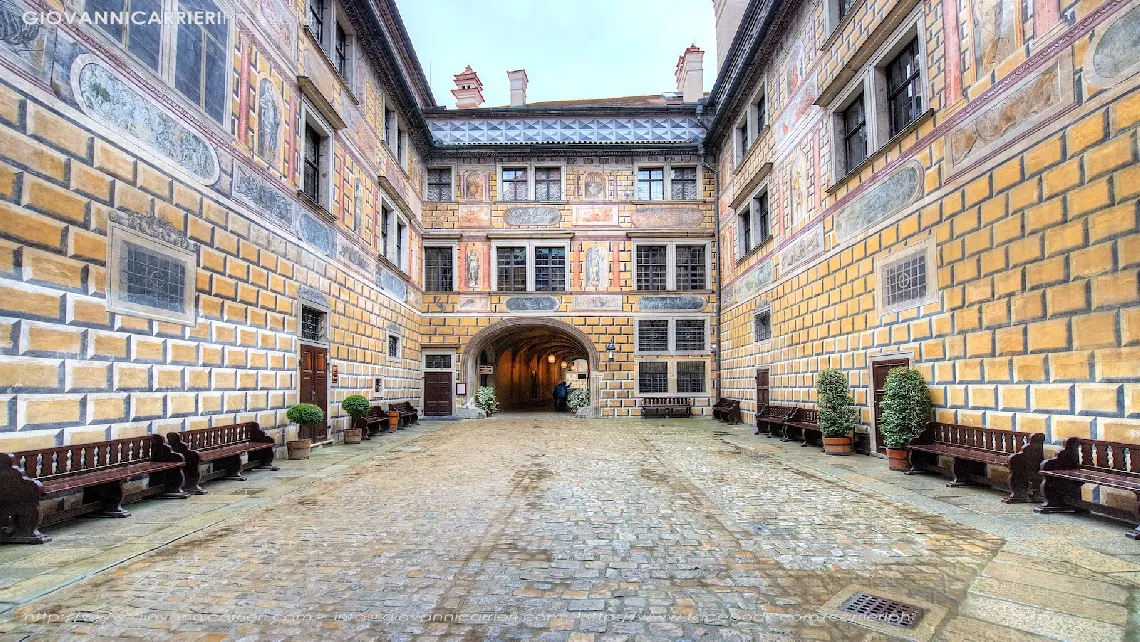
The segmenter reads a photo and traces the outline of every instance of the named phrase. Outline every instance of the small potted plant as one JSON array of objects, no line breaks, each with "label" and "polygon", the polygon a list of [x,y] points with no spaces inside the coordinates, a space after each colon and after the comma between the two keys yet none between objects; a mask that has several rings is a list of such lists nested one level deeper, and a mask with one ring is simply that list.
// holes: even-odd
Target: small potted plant
[{"label": "small potted plant", "polygon": [[887,452],[889,468],[896,471],[905,471],[910,468],[907,447],[910,441],[919,435],[926,427],[931,417],[931,404],[929,390],[922,374],[912,368],[894,368],[889,372],[884,385],[884,397],[880,405],[882,412],[879,423],[879,427]]},{"label": "small potted plant", "polygon": [[493,387],[479,387],[475,396],[475,406],[485,412],[490,417],[497,408],[495,396],[495,391]]},{"label": "small potted plant", "polygon": [[350,395],[341,402],[342,409],[351,416],[352,420],[349,428],[345,429],[344,434],[344,444],[357,444],[361,443],[363,432],[363,425],[364,417],[368,414],[371,409],[371,405],[368,399],[361,395]]},{"label": "small potted plant", "polygon": [[[324,419],[324,413],[317,405],[302,403],[291,407],[287,412],[287,417],[290,422],[298,425],[300,434],[308,427],[321,423]],[[294,441],[287,442],[288,459],[309,459],[312,441],[308,438],[300,438]]]},{"label": "small potted plant", "polygon": [[582,409],[587,407],[590,403],[589,391],[583,388],[578,389],[573,389],[570,394],[567,402],[572,411],[579,415]]},{"label": "small potted plant", "polygon": [[823,436],[824,450],[829,455],[849,455],[853,452],[852,437],[857,413],[854,400],[851,395],[847,376],[840,370],[828,369],[820,372],[817,376],[818,421]]}]

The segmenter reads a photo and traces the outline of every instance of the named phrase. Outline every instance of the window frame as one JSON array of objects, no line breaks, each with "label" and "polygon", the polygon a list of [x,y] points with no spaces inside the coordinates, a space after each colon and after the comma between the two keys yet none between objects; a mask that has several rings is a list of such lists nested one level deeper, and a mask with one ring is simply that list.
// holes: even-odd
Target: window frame
[{"label": "window frame", "polygon": [[[456,177],[456,168],[454,164],[433,164],[428,166],[424,170],[424,201],[429,202],[441,202],[446,203],[453,202],[457,202]],[[428,197],[430,185],[442,185],[442,183],[431,183],[431,171],[447,170],[449,175],[449,181],[450,199],[432,199]]]},{"label": "window frame", "polygon": [[[456,268],[458,264],[458,249],[457,245],[453,243],[431,242],[425,241],[423,244],[423,289],[425,293],[430,292],[443,293],[456,292]],[[429,287],[428,274],[428,250],[450,250],[451,258],[451,287],[448,289],[432,289]]]},{"label": "window frame", "polygon": [[[874,289],[876,310],[879,316],[883,316],[938,303],[940,299],[940,292],[938,284],[937,240],[931,236],[917,243],[901,248],[875,259],[874,264],[875,287]],[[886,271],[888,267],[917,256],[925,255],[926,291],[922,297],[888,305],[885,300]]]},{"label": "window frame", "polygon": [[[772,212],[771,193],[769,187],[769,180],[765,178],[736,210],[736,249],[738,261],[769,242],[775,235]],[[766,224],[766,230],[762,230],[756,208],[756,199],[763,197],[767,200]],[[748,215],[748,243],[745,239],[742,212]],[[759,232],[767,232],[760,236]]]},{"label": "window frame", "polygon": [[[192,250],[178,247],[143,234],[119,223],[108,222],[107,265],[107,307],[109,312],[135,316],[192,326],[197,323],[197,288],[198,252],[196,247]],[[120,276],[122,262],[128,259],[123,246],[127,243],[139,246],[148,251],[183,262],[184,268],[182,286],[183,299],[181,312],[128,301]]]},{"label": "window frame", "polygon": [[[401,335],[390,331],[387,335],[387,342],[385,354],[388,360],[394,360],[398,361],[402,360],[403,341]],[[393,340],[395,340],[395,353],[393,356]]]},{"label": "window frame", "polygon": [[[711,354],[709,334],[712,328],[711,318],[707,315],[655,315],[636,317],[634,325],[634,355],[683,355],[690,356]],[[641,321],[667,321],[667,348],[661,351],[649,350],[641,350]],[[700,321],[704,322],[703,348],[694,350],[680,350],[677,346],[677,321]]]},{"label": "window frame", "polygon": [[[496,186],[495,202],[518,203],[524,202],[529,203],[567,203],[566,182],[566,166],[564,162],[499,162],[496,168],[497,181]],[[559,187],[560,199],[554,200],[536,200],[536,175],[538,169],[559,169]],[[526,170],[526,179],[525,198],[519,199],[504,199],[503,183],[504,179],[503,174],[504,170],[516,170],[521,169]]]},{"label": "window frame", "polygon": [[296,169],[299,173],[300,185],[298,191],[310,199],[309,195],[304,193],[304,157],[307,144],[307,129],[310,125],[320,137],[320,143],[322,147],[318,160],[322,170],[318,177],[318,199],[312,199],[314,203],[328,212],[332,212],[332,197],[334,182],[333,160],[335,148],[335,131],[308,100],[303,98],[301,102],[301,121],[298,128],[301,135],[301,157],[302,161]]},{"label": "window frame", "polygon": [[[712,241],[702,238],[679,238],[660,239],[648,237],[635,239],[631,245],[632,280],[634,293],[673,292],[703,292],[711,290],[712,269],[713,270],[711,249]],[[666,286],[664,290],[644,290],[638,289],[640,270],[637,259],[638,249],[642,246],[666,246]],[[705,280],[705,287],[697,289],[681,289],[677,287],[677,267],[676,249],[678,245],[689,246],[704,246]]]},{"label": "window frame", "polygon": [[[571,259],[571,242],[567,239],[555,238],[537,239],[496,239],[491,242],[491,264],[492,269],[491,292],[522,292],[565,293],[570,291],[574,263]],[[566,259],[565,282],[563,289],[549,290],[536,290],[536,273],[535,252],[536,248],[559,248],[564,250]],[[498,251],[499,247],[520,247],[525,249],[526,279],[526,286],[524,290],[500,290],[498,280],[499,270]]]},{"label": "window frame", "polygon": [[[772,341],[774,335],[774,326],[771,309],[771,305],[764,305],[757,308],[753,314],[753,344],[761,344]],[[767,325],[767,337],[761,337],[760,330],[761,326],[759,322],[761,317],[767,315],[768,322]]]},{"label": "window frame", "polygon": [[[650,204],[664,202],[672,202],[689,203],[704,202],[702,196],[703,174],[703,168],[700,163],[680,162],[675,163],[669,162],[665,163],[655,162],[639,162],[634,164],[633,175],[633,186],[632,203]],[[684,200],[672,199],[672,173],[674,168],[692,168],[696,170],[697,200]],[[638,199],[638,176],[641,170],[661,169],[663,178],[663,199]]]}]

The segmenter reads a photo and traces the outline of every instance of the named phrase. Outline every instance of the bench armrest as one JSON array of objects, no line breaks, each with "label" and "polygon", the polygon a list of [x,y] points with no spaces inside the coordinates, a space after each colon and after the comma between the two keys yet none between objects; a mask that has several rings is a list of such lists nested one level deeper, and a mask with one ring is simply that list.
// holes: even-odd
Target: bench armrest
[{"label": "bench armrest", "polygon": [[27,477],[24,470],[13,463],[8,453],[0,452],[0,505],[12,505],[30,501],[38,501],[41,494],[42,484],[39,480]]},{"label": "bench armrest", "polygon": [[261,426],[255,424],[255,425],[250,426],[250,441],[256,443],[276,444],[276,440],[272,437],[266,434],[260,427]]},{"label": "bench armrest", "polygon": [[1080,468],[1080,455],[1079,451],[1080,441],[1078,437],[1069,437],[1064,443],[1063,447],[1053,458],[1046,460],[1041,463],[1040,470],[1045,471],[1068,470]]}]

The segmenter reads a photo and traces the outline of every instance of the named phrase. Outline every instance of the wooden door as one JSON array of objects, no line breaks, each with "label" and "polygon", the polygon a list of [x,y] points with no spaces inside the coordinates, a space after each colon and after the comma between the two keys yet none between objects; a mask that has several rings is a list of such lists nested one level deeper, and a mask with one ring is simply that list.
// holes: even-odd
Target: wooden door
[{"label": "wooden door", "polygon": [[432,372],[424,372],[424,416],[448,416],[452,414],[452,372]]},{"label": "wooden door", "polygon": [[756,392],[755,396],[756,406],[756,411],[759,412],[762,407],[768,405],[770,401],[769,368],[761,368],[756,370]]},{"label": "wooden door", "polygon": [[873,404],[875,439],[876,448],[878,452],[885,452],[881,433],[879,429],[879,424],[882,412],[880,404],[883,398],[885,382],[887,375],[891,369],[899,367],[909,367],[910,363],[909,359],[900,358],[872,362],[872,379],[874,391],[873,396]]},{"label": "wooden door", "polygon": [[327,348],[302,344],[300,348],[300,403],[308,403],[318,406],[325,413],[326,421],[314,427],[300,426],[299,439],[309,438],[314,442],[326,441],[328,437],[327,423],[327,385],[328,369]]}]

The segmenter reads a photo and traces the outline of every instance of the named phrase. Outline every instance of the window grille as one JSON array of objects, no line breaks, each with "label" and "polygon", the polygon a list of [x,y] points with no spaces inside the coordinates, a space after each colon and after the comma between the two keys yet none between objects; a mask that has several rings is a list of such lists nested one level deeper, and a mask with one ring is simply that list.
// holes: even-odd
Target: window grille
[{"label": "window grille", "polygon": [[453,257],[453,249],[449,247],[424,247],[425,265],[425,289],[429,291],[442,292],[448,292],[454,290]]},{"label": "window grille", "polygon": [[661,393],[668,393],[668,362],[662,361],[644,361],[639,363],[638,384],[639,392],[644,394]]},{"label": "window grille", "polygon": [[682,361],[677,363],[677,393],[702,393],[706,392],[705,379],[705,362],[701,361]]},{"label": "window grille", "polygon": [[754,326],[755,342],[759,343],[763,341],[770,340],[772,336],[772,327],[770,310],[765,310],[755,314],[754,319]]},{"label": "window grille", "polygon": [[883,302],[885,306],[890,307],[918,302],[924,299],[927,293],[927,252],[919,252],[889,264],[883,270],[884,280]]},{"label": "window grille", "polygon": [[520,247],[499,247],[497,251],[497,289],[501,291],[525,291],[527,287],[526,248]]},{"label": "window grille", "polygon": [[325,332],[325,313],[315,309],[306,307],[302,307],[301,330],[301,338],[305,340],[319,342],[324,340]]},{"label": "window grille", "polygon": [[645,352],[667,352],[669,348],[669,320],[641,319],[638,322],[638,351]]},{"label": "window grille", "polygon": [[705,350],[705,320],[701,319],[680,319],[675,322],[675,349],[678,351],[701,351]]},{"label": "window grille", "polygon": [[706,247],[702,245],[677,245],[676,250],[676,290],[702,290],[707,287],[706,270]]},{"label": "window grille", "polygon": [[127,242],[123,244],[126,250],[124,259],[120,261],[120,288],[127,302],[175,312],[185,312],[185,288],[186,266],[183,262],[139,245]]},{"label": "window grille", "polygon": [[537,247],[535,251],[535,291],[562,291],[566,289],[566,253],[565,248]]},{"label": "window grille", "polygon": [[637,246],[636,255],[637,275],[636,290],[658,291],[667,289],[667,246],[643,246]]}]

